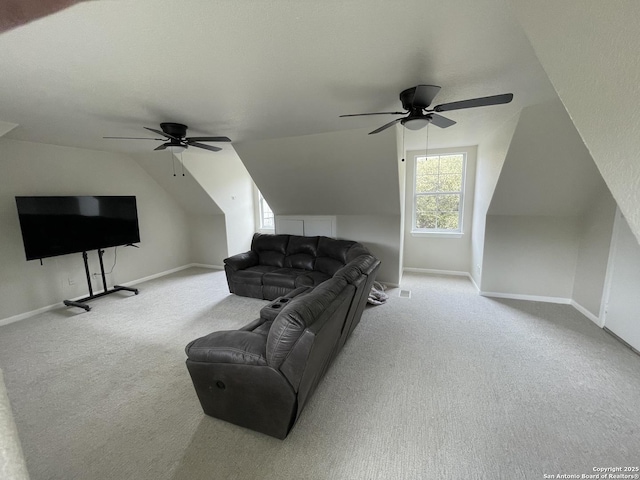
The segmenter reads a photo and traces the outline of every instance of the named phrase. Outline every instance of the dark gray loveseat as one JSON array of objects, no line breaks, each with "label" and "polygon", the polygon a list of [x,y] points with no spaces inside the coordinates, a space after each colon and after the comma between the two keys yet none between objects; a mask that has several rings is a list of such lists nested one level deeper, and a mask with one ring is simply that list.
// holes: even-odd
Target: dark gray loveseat
[{"label": "dark gray loveseat", "polygon": [[357,241],[339,240],[321,236],[309,237],[289,235],[254,234],[250,251],[224,259],[226,274],[230,292],[238,295],[271,300],[286,294],[296,288],[304,286],[313,287],[332,277],[338,270],[361,255],[370,255],[369,251]]},{"label": "dark gray loveseat", "polygon": [[379,260],[367,253],[362,253],[334,272],[333,276],[316,286],[303,286],[296,288],[262,308],[259,318],[238,330],[215,332],[195,340],[186,347],[188,369],[204,412],[208,415],[282,439],[286,437],[329,366],[361,318],[371,287],[380,264]]}]

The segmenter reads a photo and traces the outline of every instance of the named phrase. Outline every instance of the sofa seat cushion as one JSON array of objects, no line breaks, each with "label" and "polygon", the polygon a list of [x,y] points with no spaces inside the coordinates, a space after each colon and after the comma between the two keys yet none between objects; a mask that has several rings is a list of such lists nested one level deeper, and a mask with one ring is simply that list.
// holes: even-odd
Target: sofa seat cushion
[{"label": "sofa seat cushion", "polygon": [[262,332],[237,330],[235,331],[218,331],[197,339],[188,344],[185,350],[189,359],[194,362],[227,363],[249,365],[266,365],[266,344],[267,336]]},{"label": "sofa seat cushion", "polygon": [[252,285],[262,285],[263,281],[263,276],[268,273],[278,269],[277,267],[261,265],[250,267],[244,270],[240,270],[234,273],[234,281]]},{"label": "sofa seat cushion", "polygon": [[292,289],[297,287],[296,282],[296,278],[309,272],[302,269],[286,268],[280,268],[264,274],[263,285],[283,287]]}]

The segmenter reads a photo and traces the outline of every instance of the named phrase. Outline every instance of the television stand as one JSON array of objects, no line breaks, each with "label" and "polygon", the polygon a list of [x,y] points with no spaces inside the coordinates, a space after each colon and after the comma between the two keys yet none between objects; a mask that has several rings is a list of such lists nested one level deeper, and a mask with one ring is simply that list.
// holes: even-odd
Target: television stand
[{"label": "television stand", "polygon": [[91,282],[91,277],[88,262],[88,256],[86,251],[82,252],[84,262],[89,294],[89,296],[76,300],[64,300],[63,303],[67,306],[72,306],[82,308],[86,311],[90,311],[91,307],[84,302],[120,291],[129,291],[136,294],[140,293],[138,289],[124,286],[115,285],[112,289],[108,290],[103,262],[103,256],[104,250],[98,248],[98,254],[102,280],[104,288],[104,291],[94,294]]}]

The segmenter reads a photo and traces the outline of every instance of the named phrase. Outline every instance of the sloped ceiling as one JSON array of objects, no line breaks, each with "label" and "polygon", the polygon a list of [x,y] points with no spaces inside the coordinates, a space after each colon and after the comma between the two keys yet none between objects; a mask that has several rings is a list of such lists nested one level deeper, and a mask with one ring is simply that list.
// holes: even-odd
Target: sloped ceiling
[{"label": "sloped ceiling", "polygon": [[636,237],[640,241],[640,130],[640,63],[637,58],[640,47],[640,31],[637,26],[640,15],[640,2],[629,0],[614,2],[604,2],[596,0],[509,0],[513,7],[536,53],[584,141],[609,188]]},{"label": "sloped ceiling", "polygon": [[235,146],[237,152],[274,212],[281,215],[303,214],[314,215],[360,215],[374,213],[380,215],[400,215],[400,201],[395,128],[391,128],[377,135],[368,136],[365,129],[241,143]]},{"label": "sloped ceiling", "polygon": [[[290,137],[363,128],[370,131],[395,117],[383,116],[339,119],[339,114],[399,110],[398,92],[421,83],[443,86],[435,101],[439,103],[509,92],[516,94],[513,104],[449,113],[458,124],[448,130],[431,129],[430,142],[434,147],[476,143],[525,106],[552,98],[554,93],[525,36],[503,0],[423,0],[381,1],[359,0],[318,2],[281,0],[255,1],[196,1],[140,0],[83,2],[71,8],[0,35],[0,86],[1,120],[20,125],[6,135],[14,139],[121,152],[148,152],[155,142],[103,140],[103,136],[148,137],[142,126],[156,127],[162,120],[187,123],[191,134],[226,135],[238,142]],[[422,148],[425,140],[419,131],[413,146],[410,133],[406,139],[408,149]]]},{"label": "sloped ceiling", "polygon": [[604,182],[587,149],[560,101],[556,101],[525,108],[521,114],[508,150],[488,212],[493,215],[572,216],[581,215],[592,202],[594,195],[599,195],[604,186]]},{"label": "sloped ceiling", "polygon": [[163,188],[171,195],[188,214],[207,215],[220,215],[225,214],[222,210],[187,168],[183,168],[182,162],[167,150],[160,154],[156,153],[138,154],[132,155],[133,159],[138,162],[145,171]]}]

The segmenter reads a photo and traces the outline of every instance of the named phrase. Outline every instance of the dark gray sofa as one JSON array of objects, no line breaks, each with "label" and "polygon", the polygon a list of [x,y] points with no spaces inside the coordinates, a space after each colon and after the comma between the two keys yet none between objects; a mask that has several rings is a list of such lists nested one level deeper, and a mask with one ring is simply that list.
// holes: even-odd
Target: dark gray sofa
[{"label": "dark gray sofa", "polygon": [[255,234],[252,240],[251,251],[224,259],[227,280],[230,292],[238,295],[270,300],[280,297],[299,287],[305,286],[314,287],[330,278],[341,268],[361,255],[370,255],[369,251],[357,241],[339,240],[321,236],[309,237],[290,235]]},{"label": "dark gray sofa", "polygon": [[361,254],[336,271],[332,277],[314,287],[298,287],[263,308],[260,317],[239,330],[215,332],[195,340],[186,347],[187,359],[186,363],[204,412],[208,415],[282,439],[289,433],[324,374],[360,320],[380,262],[370,254]]}]

